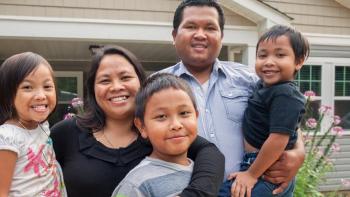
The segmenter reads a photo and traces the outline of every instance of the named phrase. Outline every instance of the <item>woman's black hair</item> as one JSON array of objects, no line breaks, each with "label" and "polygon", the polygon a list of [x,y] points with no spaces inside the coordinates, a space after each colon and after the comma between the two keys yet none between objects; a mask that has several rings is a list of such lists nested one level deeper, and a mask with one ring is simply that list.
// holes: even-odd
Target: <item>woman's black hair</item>
[{"label": "woman's black hair", "polygon": [[141,84],[145,81],[146,75],[144,70],[141,64],[133,53],[122,47],[109,45],[111,46],[106,46],[96,51],[92,58],[90,70],[89,70],[86,82],[86,87],[87,91],[86,98],[84,104],[84,114],[77,117],[77,122],[78,126],[89,129],[93,131],[100,130],[105,126],[105,113],[97,103],[95,96],[95,90],[94,88],[96,76],[97,71],[100,65],[100,63],[104,56],[109,55],[114,55],[114,54],[122,56],[128,60],[128,61],[133,67],[136,73]]},{"label": "woman's black hair", "polygon": [[2,64],[0,68],[0,90],[1,94],[0,99],[0,124],[2,124],[6,121],[12,118],[16,118],[17,114],[15,109],[14,102],[16,95],[18,87],[27,76],[36,69],[37,69],[39,65],[45,65],[49,68],[53,75],[52,69],[50,65],[43,57],[38,54],[31,52],[26,52],[22,53],[16,54],[6,59]]}]

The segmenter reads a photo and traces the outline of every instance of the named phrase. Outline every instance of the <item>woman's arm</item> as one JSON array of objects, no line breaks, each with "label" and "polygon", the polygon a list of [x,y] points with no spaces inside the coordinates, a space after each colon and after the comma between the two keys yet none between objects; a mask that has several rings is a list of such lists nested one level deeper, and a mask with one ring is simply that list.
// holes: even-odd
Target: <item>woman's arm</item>
[{"label": "woman's arm", "polygon": [[199,136],[198,136],[191,146],[189,150],[188,155],[194,162],[194,167],[190,183],[189,184],[180,195],[182,197],[202,197],[216,196],[223,181],[225,166],[225,162],[223,154],[220,152],[216,146],[205,139]]},{"label": "woman's arm", "polygon": [[17,158],[17,154],[14,152],[6,150],[0,150],[0,193],[0,197],[7,197],[9,196],[8,193],[10,189],[11,184]]}]

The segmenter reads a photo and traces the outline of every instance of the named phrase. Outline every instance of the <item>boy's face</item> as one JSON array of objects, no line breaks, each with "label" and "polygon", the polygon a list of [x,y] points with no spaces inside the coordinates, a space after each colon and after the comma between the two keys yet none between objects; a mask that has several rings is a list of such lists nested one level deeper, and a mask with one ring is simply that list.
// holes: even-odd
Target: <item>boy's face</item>
[{"label": "boy's face", "polygon": [[190,98],[187,93],[179,89],[168,88],[160,91],[151,96],[146,104],[144,118],[144,123],[143,125],[139,119],[135,119],[135,123],[141,133],[142,137],[149,139],[153,147],[153,151],[151,157],[157,158],[166,161],[185,165],[188,164],[187,157],[187,150],[196,137],[197,133],[197,113]]},{"label": "boy's face", "polygon": [[299,70],[300,70],[303,64],[303,61],[297,64],[295,60],[295,55],[289,40],[287,36],[281,36],[276,38],[276,40],[271,39],[261,42],[258,47],[255,67],[257,75],[261,78],[266,86],[270,86],[280,82],[286,81],[290,81],[294,80],[294,73]]}]

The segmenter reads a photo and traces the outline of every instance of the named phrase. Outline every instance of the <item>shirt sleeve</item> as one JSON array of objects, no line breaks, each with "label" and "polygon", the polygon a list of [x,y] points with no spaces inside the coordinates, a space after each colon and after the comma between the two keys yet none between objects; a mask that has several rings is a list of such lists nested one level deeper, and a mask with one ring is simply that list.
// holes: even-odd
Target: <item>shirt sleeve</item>
[{"label": "shirt sleeve", "polygon": [[298,99],[292,96],[284,94],[281,94],[274,97],[270,106],[270,112],[269,110],[270,118],[270,132],[273,133],[284,133],[290,135],[291,135],[295,132],[297,128],[301,118],[305,111],[304,103],[302,102]]},{"label": "shirt sleeve", "polygon": [[183,191],[180,195],[182,197],[201,197],[216,196],[223,181],[225,166],[225,160],[223,155],[216,146],[200,136],[199,135],[191,146],[189,150],[188,155],[194,162],[194,166],[192,176],[189,185]]},{"label": "shirt sleeve", "polygon": [[113,192],[112,197],[145,197],[139,189],[133,184],[127,181],[122,181]]},{"label": "shirt sleeve", "polygon": [[0,150],[6,150],[14,152],[18,155],[20,155],[20,153],[21,143],[19,138],[12,129],[13,128],[8,128],[8,130],[7,131],[7,127],[4,127],[0,129]]}]

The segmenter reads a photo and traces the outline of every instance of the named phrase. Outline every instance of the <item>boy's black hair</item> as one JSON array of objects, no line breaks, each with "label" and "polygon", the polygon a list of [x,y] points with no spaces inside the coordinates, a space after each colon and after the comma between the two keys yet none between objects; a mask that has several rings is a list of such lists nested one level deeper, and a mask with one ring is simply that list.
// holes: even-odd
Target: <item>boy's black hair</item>
[{"label": "boy's black hair", "polygon": [[257,43],[256,48],[256,54],[257,54],[259,47],[260,43],[266,41],[270,40],[274,41],[279,37],[283,36],[287,36],[289,40],[295,56],[295,63],[299,64],[301,62],[306,60],[309,55],[310,51],[310,49],[308,41],[300,32],[295,29],[294,28],[282,25],[276,25],[272,27],[260,37]]},{"label": "boy's black hair", "polygon": [[224,27],[225,21],[224,14],[223,10],[216,0],[183,0],[179,5],[176,10],[174,15],[173,22],[173,30],[177,31],[180,24],[181,24],[183,17],[183,12],[186,7],[194,6],[199,7],[203,7],[205,6],[209,7],[213,7],[217,10],[219,18],[218,20],[222,36],[223,34]]},{"label": "boy's black hair", "polygon": [[97,50],[96,51],[92,58],[90,70],[89,70],[86,82],[87,95],[85,100],[84,105],[85,110],[83,115],[77,117],[77,124],[81,127],[86,128],[92,130],[98,130],[102,129],[105,125],[105,113],[97,103],[95,96],[95,83],[96,75],[97,71],[100,66],[100,63],[103,58],[108,55],[119,55],[125,58],[133,67],[136,73],[141,85],[145,81],[146,75],[144,70],[141,64],[134,54],[128,50],[122,47],[118,46],[109,45]]},{"label": "boy's black hair", "polygon": [[197,108],[195,98],[191,89],[188,85],[187,82],[180,78],[172,74],[166,73],[157,73],[148,78],[142,86],[137,94],[135,99],[136,103],[135,114],[135,118],[139,118],[140,119],[142,124],[144,124],[144,116],[146,105],[152,95],[162,90],[168,89],[171,88],[175,89],[182,90],[187,93],[191,100],[195,109],[197,110]]},{"label": "boy's black hair", "polygon": [[24,79],[32,72],[37,69],[39,65],[45,65],[49,68],[52,73],[52,77],[54,78],[52,69],[50,65],[43,57],[38,54],[31,52],[26,52],[22,53],[16,54],[6,59],[2,64],[0,68],[0,90],[1,94],[0,99],[0,125],[6,121],[12,118],[16,118],[17,114],[15,109],[14,102],[18,88]]}]

